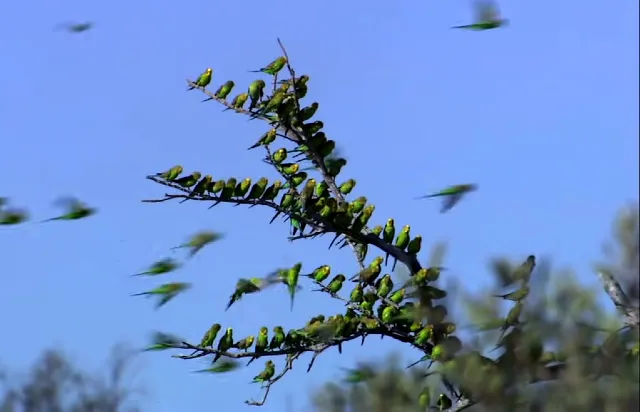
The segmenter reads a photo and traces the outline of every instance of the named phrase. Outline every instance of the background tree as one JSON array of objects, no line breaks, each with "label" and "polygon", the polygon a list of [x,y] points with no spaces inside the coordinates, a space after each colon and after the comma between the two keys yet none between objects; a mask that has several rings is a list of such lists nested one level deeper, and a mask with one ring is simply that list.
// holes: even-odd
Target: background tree
[{"label": "background tree", "polygon": [[[635,410],[640,400],[638,388],[637,328],[622,339],[635,343],[633,357],[612,357],[606,354],[620,344],[620,319],[607,308],[607,300],[595,299],[601,294],[572,280],[569,273],[555,272],[548,278],[561,281],[545,285],[546,279],[537,282],[537,294],[549,295],[542,316],[536,316],[536,332],[546,337],[547,341],[554,341],[557,348],[567,348],[566,353],[583,346],[596,353],[596,361],[586,359],[548,377],[557,378],[553,381],[529,385],[526,392],[521,393],[519,410],[582,410],[595,407],[601,410]],[[344,385],[329,382],[312,394],[312,403],[319,412],[333,412],[375,410],[375,405],[385,405],[383,410],[400,411],[425,410],[414,395],[423,389],[424,374],[416,369],[399,368],[397,358],[386,361],[373,360],[360,368],[372,372],[364,382],[354,385]],[[622,209],[613,223],[613,241],[605,245],[607,261],[596,264],[597,269],[618,275],[629,294],[625,297],[637,306],[639,273],[638,256],[638,205],[631,205]],[[471,322],[481,326],[498,310],[493,299],[487,299],[487,292],[463,295],[459,301],[467,306],[467,312],[461,314],[459,325]],[[488,408],[483,405],[473,405],[469,410],[494,410],[504,399],[498,399],[498,405]],[[490,357],[493,347],[479,341],[477,333],[475,343],[487,349],[485,353]],[[590,373],[594,368],[610,378],[596,379]],[[485,385],[486,376],[477,374],[479,385]],[[475,381],[474,371],[470,370],[466,380]],[[611,381],[613,373],[620,374]],[[540,310],[541,306],[535,305],[535,311]],[[569,312],[558,318],[558,313]],[[528,378],[516,376],[519,381]],[[498,269],[503,263],[496,261]],[[606,368],[599,362],[607,362]],[[550,352],[545,357],[554,357]]]},{"label": "background tree", "polygon": [[334,382],[328,383],[313,395],[312,402],[315,409],[322,412],[364,412],[368,411],[377,412],[398,412],[425,411],[424,407],[420,405],[416,397],[424,388],[424,373],[416,369],[407,370],[398,357],[390,356],[386,359],[379,360],[369,364],[361,365],[359,370],[370,371],[372,377],[357,385],[345,385]]},{"label": "background tree", "polygon": [[130,371],[134,352],[121,346],[115,346],[102,372],[95,373],[75,364],[61,351],[54,349],[47,350],[37,359],[28,373],[17,374],[15,371],[3,370],[1,375],[2,393],[0,400],[0,411],[8,412],[136,412],[141,410],[138,405],[140,388],[135,388]]}]

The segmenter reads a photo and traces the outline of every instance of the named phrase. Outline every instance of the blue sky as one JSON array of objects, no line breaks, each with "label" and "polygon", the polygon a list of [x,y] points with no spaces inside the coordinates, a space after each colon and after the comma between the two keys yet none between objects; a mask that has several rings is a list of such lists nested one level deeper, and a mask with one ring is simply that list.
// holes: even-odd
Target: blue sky
[{"label": "blue sky", "polygon": [[[254,78],[247,70],[258,68],[278,55],[276,35],[284,41],[296,69],[311,76],[308,100],[321,102],[317,117],[325,122],[325,132],[339,143],[350,161],[343,174],[358,180],[356,195],[366,194],[376,206],[375,224],[394,216],[397,225],[412,224],[412,232],[425,237],[425,248],[439,240],[449,241],[448,272],[471,288],[488,283],[487,259],[498,254],[521,260],[528,254],[553,255],[555,267],[574,267],[585,284],[595,281],[588,263],[600,257],[600,244],[609,237],[611,219],[618,208],[638,196],[638,2],[568,1],[502,2],[502,10],[512,23],[507,29],[481,33],[448,30],[471,19],[468,1],[349,2],[297,3],[275,0],[249,11],[250,2],[96,2],[7,3],[0,14],[0,130],[4,176],[0,193],[31,209],[37,221],[58,212],[49,203],[58,196],[73,194],[101,209],[92,219],[70,223],[30,224],[1,230],[3,284],[0,295],[3,330],[13,338],[0,340],[1,361],[16,369],[29,364],[46,346],[61,346],[85,366],[98,368],[111,345],[118,340],[141,346],[152,329],[171,331],[197,341],[213,321],[234,326],[237,336],[255,334],[261,325],[294,327],[335,305],[320,295],[303,291],[292,314],[283,290],[274,290],[248,299],[224,313],[225,302],[238,277],[259,276],[274,268],[304,260],[309,270],[325,262],[350,275],[357,267],[348,250],[325,252],[328,239],[288,244],[286,224],[268,225],[270,211],[223,206],[208,211],[205,204],[142,204],[141,199],[163,196],[164,189],[143,177],[179,162],[187,169],[211,173],[215,178],[275,176],[259,159],[262,153],[244,150],[266,130],[264,125],[221,110],[215,103],[200,104],[200,92],[185,92],[185,79],[214,66],[214,86],[232,78],[242,89]],[[222,410],[249,410],[242,400],[261,395],[249,382],[261,367],[260,362],[229,376],[205,376],[189,373],[203,365],[157,354],[140,357],[138,379],[148,391],[144,402],[152,412],[194,411],[215,404]],[[208,228],[227,233],[226,240],[205,250],[170,279],[194,282],[195,288],[156,313],[148,300],[128,296],[151,287],[154,282],[127,276],[161,257],[195,231]],[[358,360],[376,358],[401,347],[386,341],[349,345],[342,356],[328,352],[308,375],[302,364],[274,389],[264,412],[281,411],[288,396],[297,409],[306,404],[308,392]],[[447,215],[437,214],[438,204],[411,198],[447,185],[475,181],[481,189]],[[95,19],[96,29],[76,36],[51,30],[60,21]]]}]

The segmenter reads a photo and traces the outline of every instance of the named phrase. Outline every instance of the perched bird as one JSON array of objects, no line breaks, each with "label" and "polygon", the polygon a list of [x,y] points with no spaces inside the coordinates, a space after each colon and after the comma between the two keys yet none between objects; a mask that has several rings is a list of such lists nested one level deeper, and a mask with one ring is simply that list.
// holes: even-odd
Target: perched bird
[{"label": "perched bird", "polygon": [[248,95],[250,99],[250,103],[249,110],[255,109],[262,98],[264,94],[264,88],[266,87],[266,83],[262,80],[256,80],[249,85],[248,91]]},{"label": "perched bird", "polygon": [[501,18],[497,5],[494,1],[488,0],[478,0],[475,4],[475,23],[466,25],[456,26],[452,28],[481,31],[499,28],[508,24],[508,20]]},{"label": "perched bird", "polygon": [[287,62],[286,57],[282,56],[276,59],[266,66],[258,70],[250,71],[254,73],[261,72],[271,75],[276,75],[279,71],[283,69]]},{"label": "perched bird", "polygon": [[457,185],[451,186],[436,193],[423,196],[416,198],[421,199],[437,197],[444,197],[444,199],[440,212],[445,213],[458,203],[465,195],[473,191],[477,190],[477,185],[473,184],[461,184]]},{"label": "perched bird", "polygon": [[253,383],[264,383],[269,381],[275,374],[275,365],[273,361],[269,360],[268,360],[265,365],[265,366],[264,370],[254,377]]},{"label": "perched bird", "polygon": [[186,90],[192,90],[196,88],[196,87],[205,88],[209,85],[212,79],[212,77],[213,69],[209,68],[207,68],[204,73],[201,74],[198,78],[195,83],[196,86],[191,86]]},{"label": "perched bird", "polygon": [[[235,109],[242,109],[244,106],[249,97],[248,93],[242,93],[240,94],[235,96],[230,104],[231,107]],[[222,111],[224,111],[232,109],[228,107]]]},{"label": "perched bird", "polygon": [[164,179],[171,182],[175,181],[180,175],[183,171],[183,167],[181,165],[177,165],[164,172],[158,173],[155,175]]}]

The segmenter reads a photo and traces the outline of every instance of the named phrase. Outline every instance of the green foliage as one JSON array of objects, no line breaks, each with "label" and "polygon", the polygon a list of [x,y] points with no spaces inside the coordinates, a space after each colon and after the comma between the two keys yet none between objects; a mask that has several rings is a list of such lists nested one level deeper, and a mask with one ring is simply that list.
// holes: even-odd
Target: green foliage
[{"label": "green foliage", "polygon": [[364,411],[377,412],[424,412],[424,408],[416,397],[424,389],[424,373],[416,368],[407,370],[400,362],[400,358],[391,356],[377,363],[358,365],[358,370],[369,370],[369,378],[356,385],[346,385],[342,382],[332,382],[327,384],[313,396],[312,403],[315,410],[326,412]]}]

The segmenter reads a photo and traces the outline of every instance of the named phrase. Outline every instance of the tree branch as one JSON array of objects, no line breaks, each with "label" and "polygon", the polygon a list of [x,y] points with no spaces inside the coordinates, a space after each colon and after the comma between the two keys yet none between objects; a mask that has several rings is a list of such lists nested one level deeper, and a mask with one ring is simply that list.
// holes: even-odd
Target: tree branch
[{"label": "tree branch", "polygon": [[640,315],[639,308],[632,305],[622,288],[611,272],[603,268],[597,269],[597,274],[604,287],[605,293],[610,297],[616,308],[626,316],[628,325],[631,326],[636,327],[640,326]]},{"label": "tree branch", "polygon": [[[366,243],[375,246],[382,251],[388,254],[407,266],[414,274],[422,268],[415,255],[411,255],[388,243],[371,233],[358,233],[354,232],[348,228],[344,229],[339,229],[333,226],[332,222],[327,221],[317,214],[312,215],[313,219],[306,218],[289,210],[283,208],[274,202],[257,199],[244,199],[240,198],[228,199],[221,199],[217,196],[205,195],[189,195],[190,190],[176,184],[169,182],[163,180],[157,176],[149,175],[147,179],[185,193],[184,195],[170,194],[165,194],[165,198],[161,199],[152,199],[142,200],[142,202],[149,203],[156,203],[176,199],[186,199],[200,201],[219,201],[222,203],[228,203],[250,205],[260,205],[265,206],[304,223],[313,228],[318,228],[328,233],[340,233],[354,239],[360,243]],[[323,226],[317,225],[319,221]]]}]

